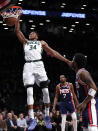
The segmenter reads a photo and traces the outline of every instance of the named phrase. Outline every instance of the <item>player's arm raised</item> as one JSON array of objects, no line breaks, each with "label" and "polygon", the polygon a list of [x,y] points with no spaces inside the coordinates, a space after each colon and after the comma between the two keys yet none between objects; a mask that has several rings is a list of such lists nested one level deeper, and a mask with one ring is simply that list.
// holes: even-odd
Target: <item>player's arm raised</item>
[{"label": "player's arm raised", "polygon": [[20,29],[20,18],[21,14],[17,19],[15,25],[15,32],[19,40],[22,44],[24,44],[28,41],[27,40],[23,34]]},{"label": "player's arm raised", "polygon": [[52,111],[55,111],[55,108],[58,100],[59,90],[59,85],[57,85],[56,88],[56,94],[55,95],[53,107]]},{"label": "player's arm raised", "polygon": [[70,89],[73,95],[74,101],[75,99],[76,106],[80,105],[79,104],[77,97],[74,91],[74,88],[72,83],[70,83]]},{"label": "player's arm raised", "polygon": [[87,84],[88,88],[89,88],[88,93],[88,95],[84,100],[77,108],[78,110],[83,111],[86,107],[86,106],[95,95],[97,90],[96,86],[91,76],[88,71],[82,71],[79,75],[80,79]]},{"label": "player's arm raised", "polygon": [[47,54],[50,54],[50,56],[57,58],[60,60],[66,62],[70,67],[72,64],[72,62],[64,57],[59,53],[51,48],[45,41],[41,41],[43,48]]}]

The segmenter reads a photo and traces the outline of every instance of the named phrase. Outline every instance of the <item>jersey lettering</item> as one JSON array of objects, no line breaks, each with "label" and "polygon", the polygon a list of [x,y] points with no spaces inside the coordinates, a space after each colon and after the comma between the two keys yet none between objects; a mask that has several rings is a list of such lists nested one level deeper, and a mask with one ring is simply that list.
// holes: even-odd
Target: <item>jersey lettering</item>
[{"label": "jersey lettering", "polygon": [[69,93],[69,89],[60,89],[60,94],[67,93]]},{"label": "jersey lettering", "polygon": [[42,45],[40,41],[39,41],[33,40],[35,41],[27,41],[27,43],[24,47],[25,57],[26,62],[28,60],[37,60],[42,58]]},{"label": "jersey lettering", "polygon": [[30,47],[29,50],[36,49],[36,45],[33,44],[28,46]]}]

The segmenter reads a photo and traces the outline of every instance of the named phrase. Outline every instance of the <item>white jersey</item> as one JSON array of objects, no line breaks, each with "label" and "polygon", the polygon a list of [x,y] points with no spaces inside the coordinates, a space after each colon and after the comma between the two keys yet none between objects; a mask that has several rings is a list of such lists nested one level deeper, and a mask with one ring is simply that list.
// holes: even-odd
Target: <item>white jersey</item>
[{"label": "white jersey", "polygon": [[27,42],[24,47],[25,59],[26,61],[30,61],[42,59],[42,45],[40,41],[34,40],[32,41],[27,41]]}]

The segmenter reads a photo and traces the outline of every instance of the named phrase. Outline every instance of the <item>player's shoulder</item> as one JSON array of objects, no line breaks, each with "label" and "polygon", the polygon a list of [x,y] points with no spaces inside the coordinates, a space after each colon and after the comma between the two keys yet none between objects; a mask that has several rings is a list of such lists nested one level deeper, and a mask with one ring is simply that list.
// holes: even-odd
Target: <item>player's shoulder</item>
[{"label": "player's shoulder", "polygon": [[60,84],[61,83],[57,84],[56,88],[60,88]]},{"label": "player's shoulder", "polygon": [[57,84],[56,88],[56,92],[59,92],[60,90],[60,84]]},{"label": "player's shoulder", "polygon": [[81,70],[78,75],[81,77],[85,76],[86,75],[90,75],[89,71],[85,69],[83,70]]},{"label": "player's shoulder", "polygon": [[43,47],[44,46],[48,45],[44,40],[40,40],[40,41]]},{"label": "player's shoulder", "polygon": [[71,82],[67,82],[70,84],[68,85],[72,87],[73,85]]},{"label": "player's shoulder", "polygon": [[79,69],[78,74],[89,73],[84,67],[83,69]]}]

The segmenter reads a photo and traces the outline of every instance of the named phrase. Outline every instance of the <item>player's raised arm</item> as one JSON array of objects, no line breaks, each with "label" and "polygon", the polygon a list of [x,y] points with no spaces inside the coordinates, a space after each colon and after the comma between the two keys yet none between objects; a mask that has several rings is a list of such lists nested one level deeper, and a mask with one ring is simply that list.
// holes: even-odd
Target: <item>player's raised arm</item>
[{"label": "player's raised arm", "polygon": [[56,92],[54,100],[53,108],[52,111],[55,111],[55,108],[58,100],[59,90],[59,86],[57,84],[56,88]]},{"label": "player's raised arm", "polygon": [[19,16],[16,21],[15,26],[15,32],[19,40],[22,44],[24,44],[28,41],[27,40],[23,34],[20,29],[20,16]]},{"label": "player's raised arm", "polygon": [[66,62],[69,66],[72,66],[72,62],[61,55],[61,54],[54,50],[50,47],[49,46],[45,41],[41,41],[43,48],[47,54],[50,54],[50,56],[57,58],[62,61]]},{"label": "player's raised arm", "polygon": [[83,111],[86,107],[86,105],[90,102],[92,98],[94,98],[95,95],[97,90],[96,86],[91,76],[88,71],[82,71],[79,75],[80,79],[87,84],[87,85],[89,89],[88,91],[88,95],[84,100],[77,108],[78,110]]},{"label": "player's raised arm", "polygon": [[79,103],[76,95],[74,91],[74,88],[72,83],[70,83],[70,89],[73,95],[73,97],[77,106],[79,105]]}]

